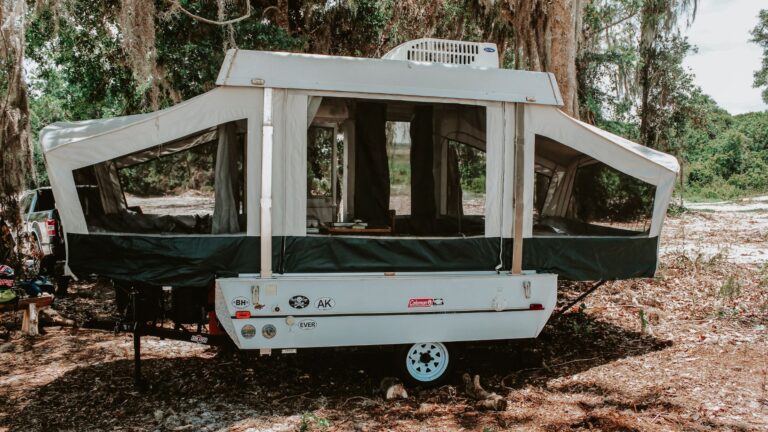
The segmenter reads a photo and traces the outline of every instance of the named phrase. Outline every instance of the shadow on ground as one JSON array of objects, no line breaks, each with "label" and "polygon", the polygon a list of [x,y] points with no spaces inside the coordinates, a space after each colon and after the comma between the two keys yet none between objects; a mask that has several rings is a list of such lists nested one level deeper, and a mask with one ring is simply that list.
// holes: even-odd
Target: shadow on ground
[{"label": "shadow on ground", "polygon": [[[357,419],[366,419],[385,426],[394,416],[399,421],[420,419],[419,405],[426,401],[435,404],[451,404],[461,397],[460,385],[458,392],[449,387],[434,389],[409,389],[412,397],[396,406],[380,401],[379,386],[381,378],[393,374],[393,357],[389,352],[375,349],[353,350],[305,350],[296,355],[257,358],[244,353],[220,353],[212,358],[195,357],[143,360],[143,370],[147,388],[138,392],[132,382],[133,362],[124,360],[81,366],[27,394],[26,404],[15,412],[12,406],[3,426],[13,431],[42,430],[102,430],[120,428],[124,430],[165,429],[192,424],[189,430],[226,427],[246,418],[261,418],[267,422],[277,417],[297,415],[321,408],[332,411],[331,420],[340,423],[354,411]],[[552,320],[538,339],[462,346],[455,353],[455,369],[451,384],[459,384],[461,373],[480,374],[488,389],[504,395],[511,389],[543,385],[551,379],[580,372],[611,361],[663,349],[668,343],[650,336],[625,330],[604,322],[596,321],[581,313],[573,313]],[[478,414],[464,403],[455,414],[457,423],[468,428],[478,427]],[[508,416],[497,420],[499,425],[527,420]]]}]

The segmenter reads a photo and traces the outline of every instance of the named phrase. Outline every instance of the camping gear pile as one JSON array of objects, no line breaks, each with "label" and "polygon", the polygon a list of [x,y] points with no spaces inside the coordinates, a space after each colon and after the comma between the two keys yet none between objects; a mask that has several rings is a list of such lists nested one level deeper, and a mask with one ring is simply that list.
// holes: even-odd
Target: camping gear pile
[{"label": "camping gear pile", "polygon": [[31,279],[27,280],[17,281],[14,269],[7,265],[0,265],[0,304],[5,303],[18,302],[19,298],[38,297],[44,293],[53,294],[54,290],[54,286],[46,277],[38,275]]}]

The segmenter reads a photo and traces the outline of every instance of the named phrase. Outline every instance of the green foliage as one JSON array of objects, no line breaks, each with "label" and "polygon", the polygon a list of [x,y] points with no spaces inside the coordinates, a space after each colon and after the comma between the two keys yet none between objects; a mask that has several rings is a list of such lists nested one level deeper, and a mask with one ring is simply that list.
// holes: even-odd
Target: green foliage
[{"label": "green foliage", "polygon": [[576,207],[576,217],[580,220],[586,221],[599,220],[632,221],[649,217],[652,210],[654,194],[654,187],[615,170],[603,164],[594,164],[580,168],[577,172],[574,187],[574,192]]},{"label": "green foliage", "polygon": [[686,177],[686,195],[689,199],[706,200],[732,199],[763,192],[768,189],[768,113],[751,113],[732,117],[716,111],[702,129],[712,131],[709,136],[701,137],[701,132],[693,129],[685,136],[691,141],[688,151],[684,156],[688,166]]},{"label": "green foliage", "polygon": [[401,188],[404,190],[410,190],[411,180],[410,150],[410,146],[399,144],[394,144],[388,151],[388,162],[390,183],[393,188]]},{"label": "green foliage", "polygon": [[[308,129],[307,166],[307,188],[309,196],[315,197],[332,196],[332,168],[333,144],[335,140],[333,135],[334,129],[327,127],[312,127]],[[339,171],[337,175],[337,180],[341,180],[343,161],[341,160],[343,153],[343,142],[336,142],[337,148],[337,164]]]},{"label": "green foliage", "polygon": [[461,187],[463,191],[482,195],[485,191],[486,177],[486,154],[476,148],[457,142],[450,142],[455,146],[457,153]]},{"label": "green foliage", "polygon": [[[40,129],[52,122],[110,117],[152,111],[148,86],[135,80],[120,42],[120,33],[116,18],[120,3],[116,1],[89,2],[73,0],[65,17],[45,10],[31,20],[27,33],[27,56],[34,65],[29,77],[31,120],[35,143]],[[161,107],[172,105],[180,99],[188,99],[212,88],[224,55],[223,47],[227,36],[225,29],[201,23],[179,13],[173,14],[159,14],[156,18],[156,46],[158,54],[158,65],[163,74],[166,91],[160,101]],[[198,172],[210,165],[213,157],[210,149],[204,149],[205,158],[194,152],[177,158],[152,161],[122,171],[124,190],[133,193],[152,193],[208,185],[210,172],[192,178],[184,172]],[[288,35],[284,29],[255,18],[234,24],[234,37],[239,47],[252,49],[301,50],[305,43],[304,38]],[[216,2],[192,2],[185,5],[193,12],[205,16],[216,16]],[[38,169],[37,185],[47,185],[47,178],[39,147],[36,147],[34,160]],[[162,181],[163,173],[174,173]]]},{"label": "green foliage", "polygon": [[214,183],[214,169],[215,165],[216,141],[183,151],[119,170],[120,181],[125,192],[139,196],[156,195],[165,195],[189,189],[204,191],[212,191]]}]

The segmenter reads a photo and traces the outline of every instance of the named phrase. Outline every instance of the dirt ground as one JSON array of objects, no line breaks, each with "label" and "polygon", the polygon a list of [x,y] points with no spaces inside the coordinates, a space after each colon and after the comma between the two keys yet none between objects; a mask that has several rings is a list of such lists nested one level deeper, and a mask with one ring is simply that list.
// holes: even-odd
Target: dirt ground
[{"label": "dirt ground", "polygon": [[[537,340],[462,346],[451,383],[436,389],[408,388],[409,399],[385,401],[379,389],[380,380],[392,373],[388,354],[371,348],[354,351],[306,350],[294,355],[260,357],[154,338],[144,338],[144,374],[149,387],[139,392],[132,384],[132,345],[129,335],[67,326],[46,326],[44,335],[34,338],[21,337],[17,330],[19,319],[7,314],[0,319],[9,332],[4,340],[0,328],[0,431],[70,430],[187,431],[435,430],[507,431],[607,430],[753,431],[768,430],[768,270],[764,264],[768,250],[768,199],[747,202],[714,204],[671,217],[664,231],[661,266],[655,279],[610,282],[568,313],[551,321]],[[113,299],[107,282],[88,281],[75,284],[71,297],[54,303],[58,323],[67,318],[80,323],[111,316]],[[465,393],[459,377],[464,372],[479,374],[486,389],[498,393],[509,402],[506,411],[480,411]],[[563,285],[562,303],[584,291],[585,285]]]}]

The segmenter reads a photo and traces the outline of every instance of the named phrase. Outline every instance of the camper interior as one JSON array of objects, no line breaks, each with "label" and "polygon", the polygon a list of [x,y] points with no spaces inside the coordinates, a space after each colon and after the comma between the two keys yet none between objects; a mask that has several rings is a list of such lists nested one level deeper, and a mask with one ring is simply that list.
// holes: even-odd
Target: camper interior
[{"label": "camper interior", "polygon": [[647,235],[650,229],[656,187],[621,172],[568,146],[542,135],[535,135],[535,165],[533,219],[533,236],[628,236]]},{"label": "camper interior", "polygon": [[[172,141],[72,171],[79,197],[89,232],[164,234],[219,234],[244,233],[246,224],[245,181],[245,147],[247,120],[231,121]],[[123,187],[127,183],[140,184],[143,191],[159,198],[153,201],[132,194]],[[183,183],[178,177],[185,177]]]},{"label": "camper interior", "polygon": [[311,123],[308,130],[307,149],[307,219],[308,233],[339,235],[436,236],[441,237],[482,235],[484,231],[486,111],[484,106],[347,98],[317,97],[310,100]]}]

